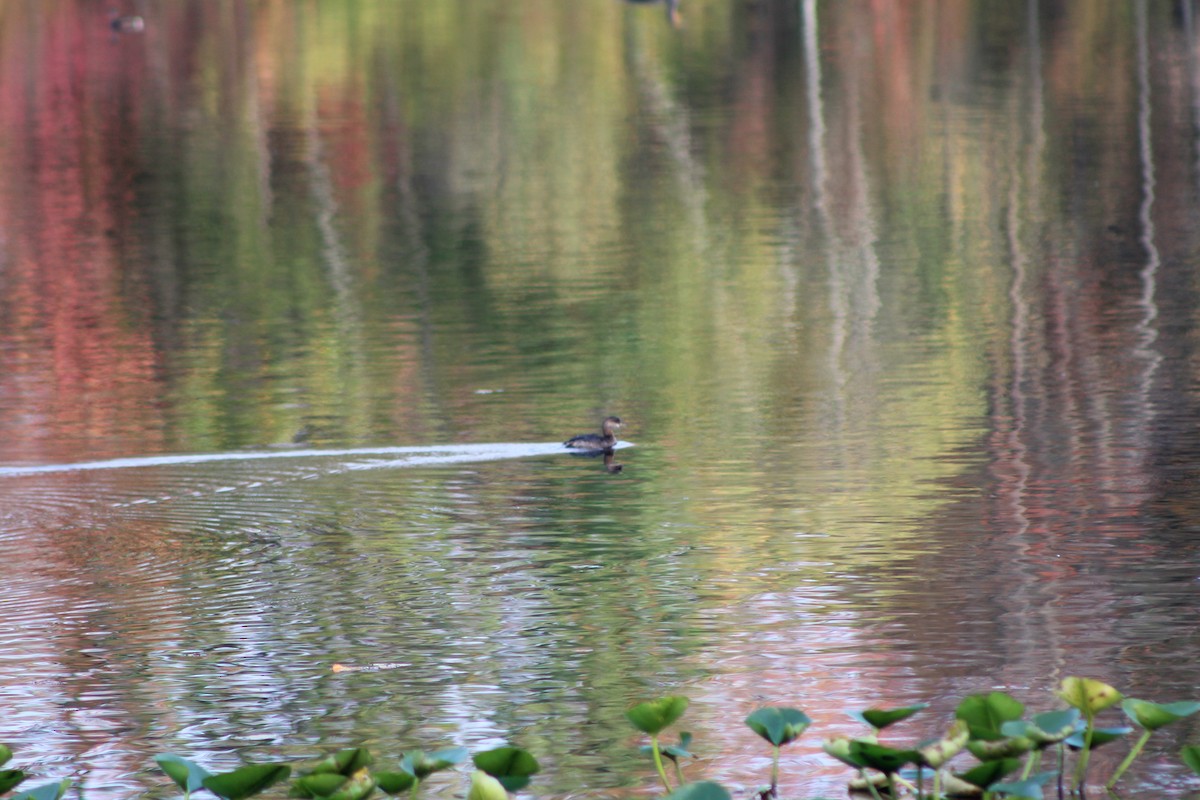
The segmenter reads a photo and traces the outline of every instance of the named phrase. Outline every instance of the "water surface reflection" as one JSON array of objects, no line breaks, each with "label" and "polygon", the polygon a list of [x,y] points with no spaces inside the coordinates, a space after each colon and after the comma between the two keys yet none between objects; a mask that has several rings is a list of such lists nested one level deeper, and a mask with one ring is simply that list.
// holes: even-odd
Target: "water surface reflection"
[{"label": "water surface reflection", "polygon": [[[668,691],[687,693],[702,760],[692,771],[745,789],[761,782],[767,756],[736,722],[765,701],[800,705],[819,723],[784,765],[789,796],[839,793],[843,772],[817,752],[819,734],[854,731],[846,707],[931,702],[906,733],[938,733],[960,695],[1004,685],[1040,711],[1061,676],[1088,673],[1156,701],[1191,696],[1197,682],[1197,302],[1200,76],[1193,2],[859,3],[688,1],[685,17],[611,0],[495,0],[322,4],[175,3],[143,8],[144,32],[115,36],[104,9],[72,0],[0,7],[0,559],[9,566],[0,633],[0,734],[38,775],[77,775],[90,797],[125,797],[157,784],[150,756],[174,750],[221,769],[248,757],[300,760],[339,746],[370,745],[386,763],[411,746],[523,744],[547,765],[532,791],[546,795],[635,791],[650,781],[622,714],[632,701]],[[1183,796],[1188,783],[1173,754],[1199,734],[1193,722],[1165,732],[1124,796]],[[637,448],[569,459],[559,441],[619,408]]]}]

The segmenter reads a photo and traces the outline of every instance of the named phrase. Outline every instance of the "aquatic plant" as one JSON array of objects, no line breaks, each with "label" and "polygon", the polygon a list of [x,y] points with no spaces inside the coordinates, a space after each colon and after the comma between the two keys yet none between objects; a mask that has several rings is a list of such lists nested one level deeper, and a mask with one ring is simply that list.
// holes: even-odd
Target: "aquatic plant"
[{"label": "aquatic plant", "polygon": [[672,791],[663,763],[663,754],[658,738],[660,733],[680,718],[690,704],[688,698],[679,696],[667,696],[635,705],[626,712],[626,717],[633,726],[650,737],[650,753],[660,778],[668,793]]},{"label": "aquatic plant", "polygon": [[[839,736],[822,742],[824,752],[858,771],[850,789],[868,792],[877,800],[909,791],[922,800],[939,800],[950,797],[980,797],[984,800],[1042,800],[1045,785],[1057,777],[1060,797],[1082,797],[1089,752],[1132,733],[1133,727],[1098,727],[1099,714],[1123,699],[1119,691],[1097,680],[1071,677],[1064,680],[1055,694],[1070,706],[1025,717],[1025,705],[1003,692],[969,695],[957,705],[953,721],[940,738],[897,747],[878,741],[886,729],[928,707],[923,704],[893,709],[873,708],[849,713],[871,730],[858,738]],[[434,751],[405,750],[396,769],[375,769],[373,756],[364,748],[344,748],[294,772],[290,764],[247,764],[228,772],[214,774],[192,761],[174,754],[160,754],[154,760],[189,800],[195,792],[206,791],[223,800],[244,800],[288,781],[288,797],[316,800],[364,800],[377,791],[390,795],[407,794],[414,800],[422,783],[432,774],[459,766],[470,756],[466,748],[452,747]],[[680,760],[691,757],[691,733],[681,733],[678,744],[662,743],[661,734],[682,717],[689,704],[687,697],[669,696],[632,706],[626,716],[633,726],[650,737],[650,745],[641,749],[652,758],[669,800],[730,800],[729,792],[712,781],[685,782]],[[466,800],[507,800],[541,769],[537,759],[525,749],[504,746],[474,754]],[[791,707],[765,706],[745,717],[745,724],[773,748],[769,785],[757,792],[758,800],[777,799],[781,748],[799,739],[813,723],[804,712]],[[1200,700],[1162,703],[1130,698],[1120,704],[1125,714],[1143,732],[1106,784],[1110,788],[1120,780],[1157,729],[1200,712]],[[73,784],[69,778],[12,794],[29,776],[21,769],[0,769],[0,795],[12,800],[61,800]],[[1200,745],[1186,745],[1180,752],[1181,761],[1200,777]],[[965,749],[980,762],[966,769],[952,769],[951,762]],[[1070,790],[1063,785],[1067,750],[1077,753]],[[1058,763],[1052,771],[1038,771],[1044,751],[1057,750]],[[0,768],[14,756],[9,747],[0,743]],[[672,788],[663,761],[672,761],[676,782]],[[933,772],[932,790],[925,791],[926,771]]]},{"label": "aquatic plant", "polygon": [[749,715],[744,723],[762,738],[772,745],[773,755],[769,787],[765,793],[761,792],[759,796],[778,797],[778,764],[782,746],[796,740],[811,725],[812,720],[801,711],[793,708],[772,706],[760,708]]}]

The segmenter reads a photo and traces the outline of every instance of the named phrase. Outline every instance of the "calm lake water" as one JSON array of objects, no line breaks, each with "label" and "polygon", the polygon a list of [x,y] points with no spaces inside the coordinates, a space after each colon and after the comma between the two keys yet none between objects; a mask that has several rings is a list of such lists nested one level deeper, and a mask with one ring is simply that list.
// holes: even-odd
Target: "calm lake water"
[{"label": "calm lake water", "polygon": [[[1086,674],[1153,701],[1200,697],[1200,19],[1192,1],[860,2],[686,0],[674,26],[662,6],[591,0],[99,2],[0,3],[0,669],[0,737],[39,778],[75,777],[91,799],[171,795],[151,756],[174,751],[219,771],[248,758],[298,763],[340,747],[368,745],[386,765],[412,747],[523,745],[545,765],[528,792],[537,797],[641,795],[655,786],[623,713],[634,702],[670,692],[690,696],[696,777],[719,780],[744,797],[765,779],[770,754],[739,721],[762,703],[803,707],[816,724],[782,759],[787,797],[841,796],[848,771],[818,752],[823,736],[860,732],[845,710],[930,702],[896,734],[901,743],[941,733],[963,694],[1002,688],[1043,711],[1062,677]],[[1200,730],[1191,720],[1157,734],[1123,796],[1184,798],[1198,786],[1175,756]],[[624,418],[618,472],[556,445],[610,414]],[[142,34],[112,32],[109,5],[146,17]],[[456,775],[429,789],[445,799],[463,790]]]}]

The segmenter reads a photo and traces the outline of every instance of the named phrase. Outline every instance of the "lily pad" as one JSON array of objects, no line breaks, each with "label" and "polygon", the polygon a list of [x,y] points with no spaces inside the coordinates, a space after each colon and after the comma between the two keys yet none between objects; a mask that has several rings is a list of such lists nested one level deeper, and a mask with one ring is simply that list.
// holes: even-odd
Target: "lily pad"
[{"label": "lily pad", "polygon": [[634,706],[626,712],[626,716],[635,728],[651,736],[655,736],[682,716],[689,704],[689,698],[680,696],[669,696],[642,703]]},{"label": "lily pad", "polygon": [[[1099,728],[1093,729],[1091,744],[1091,748],[1094,749],[1117,740],[1131,733],[1134,728],[1127,726]],[[1085,743],[1086,730],[1080,730],[1065,739],[1065,743],[1074,750],[1082,749]]]},{"label": "lily pad", "polygon": [[793,708],[779,707],[764,707],[755,711],[746,718],[745,724],[766,741],[776,747],[789,743],[800,736],[813,721],[801,711]]},{"label": "lily pad", "polygon": [[24,791],[14,796],[11,800],[60,800],[73,783],[70,779],[64,779],[58,782],[43,785],[30,790]]},{"label": "lily pad", "polygon": [[1019,768],[1021,763],[1020,759],[1012,758],[1005,758],[982,763],[963,773],[954,773],[955,777],[982,789],[987,789],[995,783]]},{"label": "lily pad", "polygon": [[516,791],[529,784],[531,776],[540,770],[540,766],[536,759],[525,749],[513,747],[502,747],[476,754],[472,759],[475,766],[500,782],[507,791]]},{"label": "lily pad", "polygon": [[1068,677],[1063,680],[1057,693],[1059,697],[1073,707],[1079,709],[1086,718],[1091,719],[1096,713],[1121,701],[1122,697],[1121,693],[1113,687],[1098,680],[1075,677]]},{"label": "lily pad", "polygon": [[927,703],[923,703],[905,707],[892,709],[884,709],[870,708],[862,711],[848,712],[851,717],[864,723],[877,730],[881,730],[914,714],[928,707]]},{"label": "lily pad", "polygon": [[907,764],[917,762],[921,757],[917,751],[911,750],[902,750],[868,742],[858,740],[849,742],[849,754],[859,765],[878,770],[885,773],[894,773]]},{"label": "lily pad", "polygon": [[155,761],[159,766],[176,784],[187,795],[204,788],[202,781],[212,774],[205,769],[192,761],[173,754],[162,754],[155,757]]},{"label": "lily pad", "polygon": [[1003,793],[1007,800],[1043,800],[1043,792],[1042,787],[1058,773],[1050,772],[1044,772],[1023,780],[993,784],[989,789],[990,793]]},{"label": "lily pad", "polygon": [[480,770],[472,772],[471,785],[467,795],[467,800],[508,800],[509,796],[503,784],[496,778]]},{"label": "lily pad", "polygon": [[669,794],[666,800],[731,800],[731,794],[723,787],[717,783],[709,781],[702,781],[685,784]]},{"label": "lily pad", "polygon": [[409,791],[418,780],[411,773],[400,771],[381,771],[373,773],[378,788],[386,794],[394,795]]},{"label": "lily pad", "polygon": [[291,772],[291,766],[280,764],[249,764],[230,772],[210,775],[202,780],[202,786],[225,800],[241,800],[259,793],[279,782],[287,779]]},{"label": "lily pad", "polygon": [[1129,718],[1146,730],[1154,730],[1176,721],[1190,716],[1200,709],[1200,702],[1190,701],[1183,701],[1166,704],[1160,704],[1142,700],[1130,698],[1123,701],[1122,709]]},{"label": "lily pad", "polygon": [[920,757],[920,763],[927,767],[938,768],[963,749],[969,738],[969,728],[966,722],[962,720],[956,720],[944,737],[931,743],[921,746],[916,751]]},{"label": "lily pad", "polygon": [[337,751],[316,764],[310,771],[311,774],[322,773],[335,773],[348,776],[371,764],[373,760],[369,752],[364,748],[349,748]]},{"label": "lily pad", "polygon": [[1190,745],[1182,747],[1180,755],[1184,763],[1198,775],[1200,775],[1200,745]]},{"label": "lily pad", "polygon": [[1000,692],[992,692],[988,694],[969,695],[962,700],[956,710],[955,717],[968,723],[971,739],[998,740],[1004,738],[1001,727],[1005,722],[1019,720],[1024,712],[1024,705],[1006,693]]},{"label": "lily pad", "polygon": [[4,794],[14,788],[26,779],[27,775],[24,771],[15,769],[5,770],[0,771],[0,794]]}]

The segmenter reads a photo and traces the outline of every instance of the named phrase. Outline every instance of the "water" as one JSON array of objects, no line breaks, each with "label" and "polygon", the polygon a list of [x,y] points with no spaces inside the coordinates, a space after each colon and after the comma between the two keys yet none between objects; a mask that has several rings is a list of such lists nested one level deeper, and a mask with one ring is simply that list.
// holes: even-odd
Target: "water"
[{"label": "water", "polygon": [[[58,0],[0,6],[0,560],[0,736],[37,777],[76,777],[90,798],[169,795],[151,757],[172,751],[222,770],[249,758],[300,762],[343,746],[368,745],[386,765],[411,747],[524,745],[544,763],[534,796],[641,794],[654,785],[623,713],[637,699],[685,693],[700,761],[689,770],[747,794],[765,778],[770,755],[738,721],[763,703],[801,706],[816,724],[783,758],[784,792],[798,798],[840,794],[847,772],[817,750],[822,736],[858,732],[845,709],[931,703],[898,734],[912,741],[944,730],[961,695],[1002,687],[1042,711],[1063,676],[1091,675],[1152,701],[1195,697],[1200,678],[1196,355],[1200,86],[1195,7],[1190,3],[933,4],[687,1],[677,28],[662,9],[612,0],[144,5],[144,34],[114,34],[103,7]],[[1191,720],[1157,733],[1122,796],[1183,797],[1195,786],[1174,754],[1200,734]],[[626,420],[618,472],[557,445],[613,412]],[[462,791],[455,775],[429,788],[443,798]],[[1099,753],[1099,776],[1124,752]]]}]

